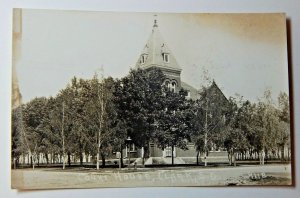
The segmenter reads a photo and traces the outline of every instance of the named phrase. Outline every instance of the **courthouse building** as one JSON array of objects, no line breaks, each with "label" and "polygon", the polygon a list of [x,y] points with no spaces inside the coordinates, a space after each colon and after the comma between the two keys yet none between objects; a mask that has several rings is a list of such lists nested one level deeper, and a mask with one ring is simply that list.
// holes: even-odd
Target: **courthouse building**
[{"label": "courthouse building", "polygon": [[[148,70],[152,68],[158,68],[165,74],[166,78],[164,83],[170,90],[174,92],[178,92],[182,88],[188,91],[187,98],[194,100],[198,99],[200,96],[200,90],[198,90],[192,86],[186,83],[181,80],[181,75],[182,69],[176,60],[176,57],[172,53],[167,44],[163,38],[159,30],[157,20],[154,20],[153,28],[149,38],[142,51],[140,55],[136,64],[136,68]],[[163,150],[155,145],[154,143],[150,143],[150,158],[146,162],[146,164],[159,164],[170,163],[171,161],[172,152],[171,147],[168,147]],[[174,163],[177,164],[194,163],[197,152],[193,143],[188,143],[188,150],[184,150],[175,147],[173,155],[175,158]],[[224,161],[224,157],[227,158],[227,152],[221,151],[210,151],[210,157],[215,158],[211,161]],[[213,81],[211,85],[207,88],[212,92],[216,92],[222,100],[227,100],[226,98],[215,82]],[[143,157],[143,149],[137,149],[133,146],[130,151],[130,155],[133,157]],[[124,156],[128,156],[129,151],[127,148]]]}]

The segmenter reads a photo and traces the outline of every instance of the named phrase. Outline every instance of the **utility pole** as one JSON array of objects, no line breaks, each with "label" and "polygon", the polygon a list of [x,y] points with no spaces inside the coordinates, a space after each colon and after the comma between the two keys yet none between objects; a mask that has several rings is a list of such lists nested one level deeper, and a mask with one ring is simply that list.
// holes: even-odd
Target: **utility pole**
[{"label": "utility pole", "polygon": [[62,127],[61,131],[62,139],[62,146],[63,154],[62,158],[63,162],[63,169],[65,169],[65,148],[64,133],[64,105],[65,105],[63,101],[62,106]]}]

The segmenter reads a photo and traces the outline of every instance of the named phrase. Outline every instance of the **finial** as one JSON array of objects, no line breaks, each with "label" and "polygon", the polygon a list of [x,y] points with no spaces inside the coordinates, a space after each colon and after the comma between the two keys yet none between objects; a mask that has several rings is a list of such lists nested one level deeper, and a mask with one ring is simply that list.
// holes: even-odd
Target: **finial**
[{"label": "finial", "polygon": [[154,23],[153,27],[158,27],[157,22],[157,18],[156,20],[157,15],[155,13],[154,18]]},{"label": "finial", "polygon": [[216,85],[215,79],[212,80],[212,85]]}]

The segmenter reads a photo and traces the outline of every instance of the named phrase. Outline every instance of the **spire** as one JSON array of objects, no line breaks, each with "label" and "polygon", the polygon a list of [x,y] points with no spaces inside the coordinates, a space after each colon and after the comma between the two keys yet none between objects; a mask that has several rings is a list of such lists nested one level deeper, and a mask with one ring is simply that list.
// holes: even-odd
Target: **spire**
[{"label": "spire", "polygon": [[156,27],[158,27],[157,22],[157,18],[156,20],[157,15],[155,13],[154,18],[154,23],[153,28]]},{"label": "spire", "polygon": [[137,69],[138,68],[142,68],[146,69],[154,66],[163,69],[173,70],[178,72],[182,71],[178,64],[175,58],[169,49],[161,34],[160,33],[157,22],[156,15],[154,15],[154,22],[152,31],[148,40],[144,47],[136,64]]}]

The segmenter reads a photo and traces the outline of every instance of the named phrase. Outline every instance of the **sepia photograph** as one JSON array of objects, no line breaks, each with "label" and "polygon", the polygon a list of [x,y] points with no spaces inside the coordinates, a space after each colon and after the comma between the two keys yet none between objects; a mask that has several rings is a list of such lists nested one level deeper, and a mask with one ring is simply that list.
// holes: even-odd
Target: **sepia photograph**
[{"label": "sepia photograph", "polygon": [[290,114],[289,73],[287,47],[286,17],[284,13],[171,13],[82,11],[29,9],[13,9],[11,127],[11,188],[21,190],[36,189],[127,187],[157,187],[254,186],[293,186],[293,165],[292,130]]}]

